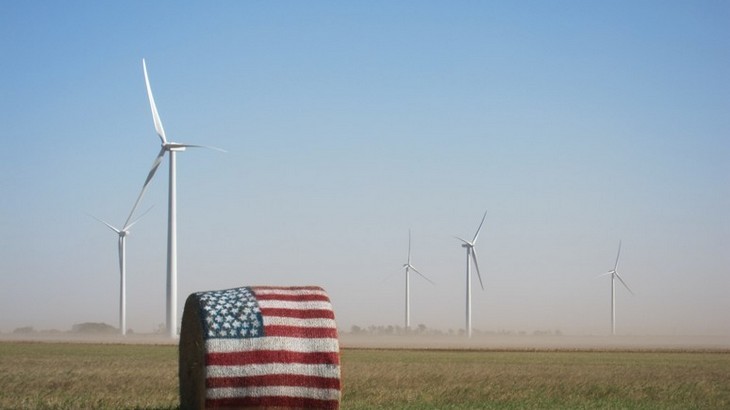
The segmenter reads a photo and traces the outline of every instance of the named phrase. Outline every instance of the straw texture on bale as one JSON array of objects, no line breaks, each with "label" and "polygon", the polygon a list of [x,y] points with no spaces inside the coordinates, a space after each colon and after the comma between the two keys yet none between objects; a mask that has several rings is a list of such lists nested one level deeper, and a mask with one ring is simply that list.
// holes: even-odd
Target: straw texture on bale
[{"label": "straw texture on bale", "polygon": [[322,288],[314,286],[281,287],[254,286],[190,294],[186,301],[183,315],[179,349],[179,372],[181,409],[226,408],[310,408],[339,409],[341,392],[339,344],[333,310],[328,295]]}]

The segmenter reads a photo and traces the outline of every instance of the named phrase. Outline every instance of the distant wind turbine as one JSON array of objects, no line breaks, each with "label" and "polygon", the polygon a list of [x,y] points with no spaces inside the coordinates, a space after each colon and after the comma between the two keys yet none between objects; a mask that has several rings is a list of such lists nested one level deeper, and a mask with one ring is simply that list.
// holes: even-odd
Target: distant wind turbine
[{"label": "distant wind turbine", "polygon": [[169,180],[168,203],[168,250],[167,255],[166,326],[170,338],[175,338],[177,334],[177,240],[176,195],[176,153],[183,151],[187,148],[208,148],[223,152],[225,151],[218,148],[206,146],[172,142],[167,139],[153,96],[148,76],[145,60],[143,59],[143,69],[148,97],[152,113],[155,130],[161,141],[161,150],[155,159],[135,205],[139,203],[162,160],[165,153],[169,153]]},{"label": "distant wind turbine", "polygon": [[126,325],[126,238],[130,233],[130,228],[135,224],[148,212],[152,209],[151,207],[136,219],[130,223],[130,220],[137,206],[135,206],[121,229],[116,228],[107,222],[89,214],[91,217],[104,224],[118,235],[118,245],[120,277],[119,324],[121,335],[126,335],[127,326]]},{"label": "distant wind turbine", "polygon": [[614,268],[603,274],[598,276],[600,277],[608,275],[611,275],[611,329],[612,335],[615,335],[615,279],[618,278],[625,288],[633,295],[633,292],[624,281],[618,273],[617,268],[621,250],[621,241],[619,241],[618,251],[615,263]]},{"label": "distant wind turbine", "polygon": [[414,267],[411,263],[411,232],[409,228],[408,254],[407,259],[407,263],[402,265],[402,270],[405,270],[405,326],[406,330],[410,330],[410,302],[409,279],[411,270],[415,272],[429,282],[435,285],[435,283],[429,279]]},{"label": "distant wind turbine", "polygon": [[482,226],[486,217],[487,212],[486,210],[478,228],[472,240],[468,241],[459,237],[455,238],[463,242],[462,247],[466,249],[466,327],[467,337],[471,338],[472,334],[471,305],[471,298],[472,294],[471,289],[471,285],[470,262],[473,261],[482,290],[484,290],[482,279],[479,270],[475,246]]}]

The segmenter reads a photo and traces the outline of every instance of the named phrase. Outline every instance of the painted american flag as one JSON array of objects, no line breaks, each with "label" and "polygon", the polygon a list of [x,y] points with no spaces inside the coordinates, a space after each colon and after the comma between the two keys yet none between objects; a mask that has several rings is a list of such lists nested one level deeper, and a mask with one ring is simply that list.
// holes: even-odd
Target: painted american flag
[{"label": "painted american flag", "polygon": [[339,409],[341,389],[338,335],[332,307],[327,293],[321,287],[281,287],[259,286],[198,293],[206,350],[205,358],[206,408],[279,407]]}]

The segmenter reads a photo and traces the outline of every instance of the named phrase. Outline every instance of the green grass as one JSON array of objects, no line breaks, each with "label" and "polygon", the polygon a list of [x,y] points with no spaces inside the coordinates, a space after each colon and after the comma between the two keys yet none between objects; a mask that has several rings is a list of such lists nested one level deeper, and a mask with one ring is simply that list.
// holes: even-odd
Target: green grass
[{"label": "green grass", "polygon": [[[730,354],[699,352],[500,352],[476,351],[373,350],[345,349],[342,354],[343,392],[342,409],[351,409],[576,408],[712,409],[730,408]],[[177,346],[0,342],[0,409],[173,409],[178,407]]]}]

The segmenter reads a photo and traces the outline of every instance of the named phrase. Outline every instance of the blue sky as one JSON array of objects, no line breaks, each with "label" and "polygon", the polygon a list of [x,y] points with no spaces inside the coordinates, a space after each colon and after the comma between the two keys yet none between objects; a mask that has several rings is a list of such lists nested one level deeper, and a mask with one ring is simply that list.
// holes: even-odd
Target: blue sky
[{"label": "blue sky", "polygon": [[[637,295],[618,290],[617,330],[625,334],[729,333],[730,166],[730,6],[724,2],[518,2],[257,2],[175,3],[20,2],[4,4],[0,16],[0,136],[0,225],[0,332],[27,325],[65,329],[84,320],[117,324],[116,236],[85,213],[122,225],[159,148],[145,92],[141,61],[145,57],[158,108],[169,137],[176,141],[221,147],[229,153],[193,149],[178,155],[179,300],[196,291],[257,284],[316,284],[330,291],[340,327],[403,323],[403,277],[395,271],[405,262],[408,230],[413,230],[413,263],[438,285],[412,280],[412,322],[443,329],[464,327],[464,255],[453,235],[472,236],[485,209],[489,211],[478,246],[485,291],[474,292],[474,327],[484,330],[556,330],[579,334],[605,334],[609,331],[610,282],[597,276],[612,267],[619,239],[623,241],[620,272]],[[128,242],[128,323],[137,331],[149,331],[164,321],[167,173],[165,161],[143,202],[154,209],[134,227]]]}]

